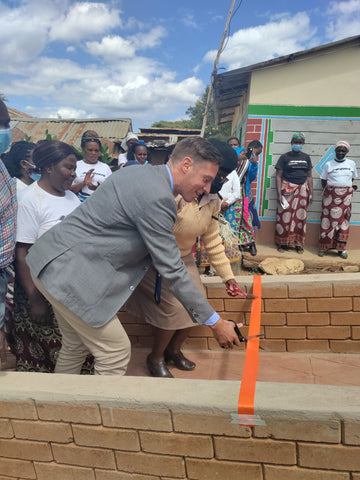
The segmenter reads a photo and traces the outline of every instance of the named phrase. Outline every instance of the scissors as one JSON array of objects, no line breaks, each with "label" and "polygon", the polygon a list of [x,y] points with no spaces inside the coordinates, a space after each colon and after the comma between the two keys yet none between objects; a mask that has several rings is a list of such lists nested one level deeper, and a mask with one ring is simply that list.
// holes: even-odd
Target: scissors
[{"label": "scissors", "polygon": [[245,336],[243,336],[235,321],[229,319],[230,322],[234,323],[234,330],[238,337],[240,342],[244,342],[246,346],[249,339],[250,340],[256,338],[262,338],[264,337],[264,333],[261,333],[257,335]]}]

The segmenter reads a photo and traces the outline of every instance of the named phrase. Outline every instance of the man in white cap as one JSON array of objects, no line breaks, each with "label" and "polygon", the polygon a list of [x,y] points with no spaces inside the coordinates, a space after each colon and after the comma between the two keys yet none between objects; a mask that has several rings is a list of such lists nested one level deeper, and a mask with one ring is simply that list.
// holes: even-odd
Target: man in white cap
[{"label": "man in white cap", "polygon": [[122,149],[125,150],[125,153],[121,153],[118,158],[118,164],[119,168],[124,164],[127,162],[127,153],[133,144],[135,144],[138,140],[138,136],[134,133],[133,132],[129,132],[126,137],[122,140],[121,145]]}]

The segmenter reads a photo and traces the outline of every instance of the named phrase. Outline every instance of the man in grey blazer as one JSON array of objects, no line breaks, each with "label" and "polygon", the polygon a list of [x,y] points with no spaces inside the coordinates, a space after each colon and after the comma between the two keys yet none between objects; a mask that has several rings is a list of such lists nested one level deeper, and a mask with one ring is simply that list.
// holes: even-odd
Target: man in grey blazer
[{"label": "man in grey blazer", "polygon": [[179,250],[173,234],[173,228],[176,217],[175,195],[181,194],[185,200],[190,202],[209,191],[222,160],[218,150],[208,141],[199,137],[191,137],[178,142],[167,165],[134,167],[120,170],[111,175],[86,201],[60,223],[52,228],[39,239],[30,250],[27,259],[35,284],[52,305],[62,334],[62,345],[55,369],[55,373],[79,373],[84,359],[89,352],[95,356],[95,374],[125,374],[130,357],[130,342],[116,314],[132,293],[152,263],[195,322],[208,325],[221,346],[229,348],[240,343],[231,323],[221,319],[194,285],[181,259]]}]

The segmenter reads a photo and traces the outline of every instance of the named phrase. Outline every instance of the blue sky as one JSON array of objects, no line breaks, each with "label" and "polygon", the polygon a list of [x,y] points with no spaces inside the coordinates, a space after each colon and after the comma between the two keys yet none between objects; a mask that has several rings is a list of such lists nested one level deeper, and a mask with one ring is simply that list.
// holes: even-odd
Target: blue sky
[{"label": "blue sky", "polygon": [[[132,118],[135,131],[158,120],[176,120],[185,117],[185,110],[200,97],[209,81],[217,51],[231,4],[231,0],[185,0],[178,2],[171,0],[120,0],[91,2],[66,0],[0,0],[0,92],[6,96],[9,106],[38,117],[86,118]],[[352,36],[360,34],[360,0],[304,0],[300,2],[285,0],[237,0],[225,49],[220,58],[219,73]]]}]

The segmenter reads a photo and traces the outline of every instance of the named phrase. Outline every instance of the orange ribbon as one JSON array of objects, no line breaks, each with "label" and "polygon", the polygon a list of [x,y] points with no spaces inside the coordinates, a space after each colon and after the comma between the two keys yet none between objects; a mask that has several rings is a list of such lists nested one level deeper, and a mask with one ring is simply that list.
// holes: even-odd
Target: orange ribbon
[{"label": "orange ribbon", "polygon": [[[239,424],[242,424],[241,415],[254,417],[254,403],[256,383],[259,359],[259,337],[254,337],[247,342],[245,361],[242,377],[238,403]],[[255,275],[253,281],[253,294],[257,297],[253,299],[252,304],[248,337],[260,334],[261,304],[261,275]],[[250,418],[250,423],[247,422],[243,424],[249,425],[252,423]]]}]

